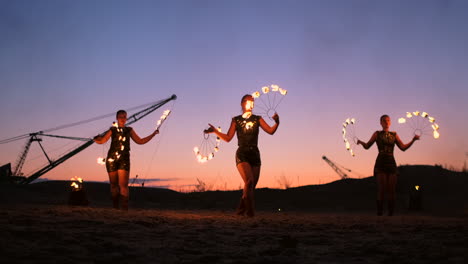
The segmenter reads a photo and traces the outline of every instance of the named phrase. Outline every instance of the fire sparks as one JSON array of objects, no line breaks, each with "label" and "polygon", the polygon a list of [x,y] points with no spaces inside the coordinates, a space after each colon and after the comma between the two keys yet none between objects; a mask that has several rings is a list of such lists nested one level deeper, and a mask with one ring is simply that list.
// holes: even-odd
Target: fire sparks
[{"label": "fire sparks", "polygon": [[[401,124],[409,123],[409,124],[414,130],[415,135],[430,134],[437,140],[440,136],[439,129],[439,125],[435,123],[435,118],[431,116],[426,112],[415,111],[413,112],[406,112],[406,119],[402,117],[397,120]],[[426,131],[431,129],[432,127],[432,131]]]},{"label": "fire sparks", "polygon": [[165,110],[158,121],[157,120],[156,126],[156,130],[158,130],[162,124],[167,118],[170,115],[171,111],[171,110]]},{"label": "fire sparks", "polygon": [[[205,133],[204,134],[204,139],[201,144],[200,147],[196,146],[193,149],[194,155],[195,153],[196,158],[199,163],[205,163],[210,160],[211,160],[215,157],[214,153],[219,151],[219,145],[221,140],[218,136],[214,141],[213,139],[209,134]],[[219,127],[215,129],[218,131],[221,132],[221,127]]]},{"label": "fire sparks", "polygon": [[106,159],[101,157],[98,157],[97,159],[97,163],[100,165],[105,165],[105,163]]},{"label": "fire sparks", "polygon": [[257,91],[253,93],[252,96],[253,98],[257,98],[260,97],[260,92]]},{"label": "fire sparks", "polygon": [[357,139],[355,135],[355,131],[354,126],[356,123],[356,119],[354,118],[347,118],[343,123],[342,134],[343,142],[344,140],[346,150],[353,156],[355,156],[354,150],[352,148],[352,143],[357,145]]},{"label": "fire sparks", "polygon": [[83,182],[82,178],[81,178],[74,176],[76,177],[71,178],[72,183],[71,184],[72,189],[76,191],[82,189],[83,185],[82,187]]}]

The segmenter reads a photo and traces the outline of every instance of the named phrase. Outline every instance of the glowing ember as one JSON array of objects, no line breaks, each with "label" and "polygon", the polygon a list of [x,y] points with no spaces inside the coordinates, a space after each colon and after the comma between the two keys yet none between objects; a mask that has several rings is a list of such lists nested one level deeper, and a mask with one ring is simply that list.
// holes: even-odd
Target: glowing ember
[{"label": "glowing ember", "polygon": [[198,154],[199,152],[199,148],[198,147],[194,147],[193,151],[194,151],[195,154]]},{"label": "glowing ember", "polygon": [[347,125],[350,124],[350,119],[348,117],[345,121],[345,122]]},{"label": "glowing ember", "polygon": [[432,126],[433,130],[438,130],[439,128],[438,124],[434,123]]},{"label": "glowing ember", "polygon": [[105,165],[105,158],[99,157],[97,159],[97,163],[100,165]]},{"label": "glowing ember", "polygon": [[72,182],[70,186],[74,188],[72,189],[76,191],[81,189],[82,188],[82,184],[83,182],[82,178],[76,177],[76,175],[73,179],[72,177],[71,180]]},{"label": "glowing ember", "polygon": [[282,95],[286,95],[287,94],[287,90],[280,88],[279,87],[279,91]]},{"label": "glowing ember", "polygon": [[404,118],[399,118],[398,121],[400,124],[406,123],[406,119]]},{"label": "glowing ember", "polygon": [[434,117],[430,117],[429,115],[428,120],[429,118],[429,122],[434,123],[435,122],[435,118]]},{"label": "glowing ember", "polygon": [[416,185],[415,188],[417,190],[419,190],[420,186]]},{"label": "glowing ember", "polygon": [[356,121],[355,118],[351,118],[351,124],[355,124]]},{"label": "glowing ember", "polygon": [[264,86],[263,88],[262,86],[262,92],[265,94],[269,92],[270,90],[268,86]]},{"label": "glowing ember", "polygon": [[436,130],[434,130],[433,133],[433,137],[436,139],[438,139],[440,136],[439,132]]},{"label": "glowing ember", "polygon": [[273,84],[271,85],[272,91],[276,92],[279,91],[280,87],[277,85]]},{"label": "glowing ember", "polygon": [[347,151],[348,149],[349,151],[351,147],[349,141],[346,141],[345,143]]},{"label": "glowing ember", "polygon": [[420,112],[418,111],[416,111],[412,113],[416,116],[419,116],[420,114]]},{"label": "glowing ember", "polygon": [[407,118],[411,118],[412,116],[413,115],[409,112],[407,112],[406,116]]},{"label": "glowing ember", "polygon": [[422,117],[427,118],[428,116],[429,115],[425,112],[424,111],[421,115]]},{"label": "glowing ember", "polygon": [[257,91],[253,93],[252,96],[254,98],[258,98],[260,96],[260,92]]}]

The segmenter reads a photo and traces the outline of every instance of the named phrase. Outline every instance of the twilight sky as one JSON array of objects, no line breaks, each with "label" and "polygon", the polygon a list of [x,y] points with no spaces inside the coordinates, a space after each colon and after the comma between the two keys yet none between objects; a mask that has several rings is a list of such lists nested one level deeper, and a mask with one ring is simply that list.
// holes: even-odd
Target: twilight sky
[{"label": "twilight sky", "polygon": [[[375,145],[371,150],[356,149],[357,157],[350,157],[341,139],[341,124],[348,117],[357,118],[356,130],[360,139],[367,141],[375,130],[380,129],[379,116],[389,114],[393,121],[391,129],[397,131],[404,142],[410,141],[412,131],[396,121],[408,111],[425,111],[435,117],[440,127],[441,138],[437,140],[426,136],[405,152],[395,151],[398,164],[439,164],[461,170],[468,151],[466,115],[468,111],[468,28],[468,1],[457,0],[397,1],[352,0],[320,1],[234,1],[230,0],[170,1],[43,1],[0,0],[0,124],[0,140],[83,120],[156,101],[176,94],[178,99],[131,126],[142,137],[151,133],[163,110],[171,108],[173,112],[157,137],[145,145],[131,144],[131,177],[138,175],[152,185],[187,191],[199,179],[216,189],[237,189],[242,181],[235,166],[236,137],[229,143],[222,142],[214,160],[204,164],[198,164],[192,149],[202,141],[202,131],[210,123],[227,129],[232,117],[240,113],[240,100],[243,95],[258,90],[264,85],[277,84],[289,91],[277,110],[282,121],[277,132],[273,137],[261,131],[259,143],[263,163],[259,186],[277,188],[281,178],[287,178],[295,186],[330,182],[340,178],[322,159],[322,155],[358,173],[350,177],[371,176],[377,150]],[[105,167],[97,165],[96,158],[105,155],[109,146],[94,144],[41,178],[66,179],[77,176],[89,181],[107,181]],[[114,120],[113,116],[89,124],[51,132],[58,135],[91,137],[107,129]],[[52,159],[80,143],[75,141],[44,138],[43,146]],[[0,145],[0,165],[10,162],[14,165],[27,140]],[[31,173],[47,161],[35,142],[31,147],[23,172]]]}]

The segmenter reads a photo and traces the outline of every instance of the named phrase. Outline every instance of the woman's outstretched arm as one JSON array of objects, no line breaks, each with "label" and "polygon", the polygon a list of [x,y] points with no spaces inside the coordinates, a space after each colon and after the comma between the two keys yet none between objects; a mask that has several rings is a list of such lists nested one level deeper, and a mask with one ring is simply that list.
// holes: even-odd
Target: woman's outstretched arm
[{"label": "woman's outstretched arm", "polygon": [[416,135],[413,138],[409,143],[405,144],[402,142],[397,133],[396,136],[396,143],[399,149],[403,151],[405,151],[412,146],[413,143],[417,140],[419,140],[420,136]]},{"label": "woman's outstretched arm", "polygon": [[230,127],[227,133],[225,134],[221,132],[216,128],[213,125],[209,124],[210,128],[206,130],[205,129],[205,133],[214,133],[220,138],[226,142],[230,142],[232,139],[236,131],[235,129],[236,127],[235,121],[236,120],[232,119]]},{"label": "woman's outstretched arm", "polygon": [[273,135],[276,131],[279,125],[279,117],[277,113],[275,113],[272,118],[274,119],[275,123],[273,126],[269,126],[262,117],[261,117],[259,121],[260,123],[260,127],[267,133],[271,135]]},{"label": "woman's outstretched arm", "polygon": [[102,144],[106,143],[109,139],[111,137],[112,133],[111,129],[110,129],[103,135],[98,135],[93,138],[94,142],[96,142],[98,144]]},{"label": "woman's outstretched arm", "polygon": [[144,138],[140,138],[134,130],[135,129],[131,129],[130,134],[130,136],[134,142],[141,145],[146,143],[150,141],[156,134],[159,134],[159,130],[155,130],[153,133],[148,136]]},{"label": "woman's outstretched arm", "polygon": [[371,137],[369,141],[366,143],[358,139],[357,141],[357,145],[361,144],[365,149],[369,149],[374,143],[376,140],[377,136],[377,132],[374,132],[374,133]]}]

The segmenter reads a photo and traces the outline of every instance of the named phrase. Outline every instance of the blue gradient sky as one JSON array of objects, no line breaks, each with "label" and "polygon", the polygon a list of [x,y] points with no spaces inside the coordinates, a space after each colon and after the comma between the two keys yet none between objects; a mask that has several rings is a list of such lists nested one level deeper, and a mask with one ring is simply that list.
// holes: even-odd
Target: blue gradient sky
[{"label": "blue gradient sky", "polygon": [[[372,132],[380,128],[378,119],[383,114],[389,114],[393,120],[392,130],[396,130],[405,142],[411,140],[411,133],[396,121],[408,111],[425,111],[436,117],[440,126],[441,139],[424,137],[406,152],[396,151],[397,164],[441,164],[461,169],[468,147],[466,118],[468,93],[468,28],[468,2],[460,0],[394,1],[134,1],[0,1],[0,107],[1,139],[50,128],[140,105],[168,97],[174,93],[178,96],[172,114],[159,135],[151,142],[143,146],[132,144],[132,177],[137,174],[144,179],[161,179],[154,184],[180,190],[188,189],[200,179],[217,189],[236,189],[242,184],[233,160],[238,140],[221,144],[221,150],[213,161],[200,165],[191,150],[202,141],[202,130],[210,123],[228,128],[231,117],[240,114],[240,97],[270,84],[278,84],[290,91],[277,110],[281,119],[281,126],[273,137],[261,132],[260,143],[263,164],[259,187],[279,187],[278,179],[285,176],[294,186],[330,182],[338,179],[338,175],[321,159],[322,155],[363,175],[370,176],[377,151],[375,146],[369,151],[358,149],[356,157],[351,157],[345,149],[341,137],[341,123],[348,117],[358,118],[357,133],[362,140],[368,140]],[[95,144],[44,176],[49,179],[68,179],[76,175],[87,180],[107,181],[106,169],[96,163],[96,157],[105,155],[108,147]],[[90,124],[55,132],[60,135],[91,137],[104,130],[112,123],[113,117]],[[15,163],[25,141],[0,145],[0,164]],[[44,139],[44,148],[54,156],[72,148],[77,142]],[[141,137],[152,132],[162,110],[132,125]],[[37,146],[33,146],[23,172],[31,172],[46,161]]]}]

